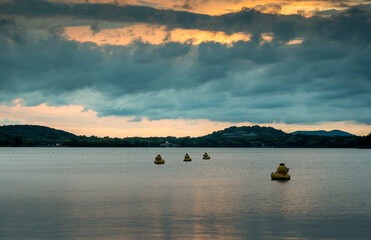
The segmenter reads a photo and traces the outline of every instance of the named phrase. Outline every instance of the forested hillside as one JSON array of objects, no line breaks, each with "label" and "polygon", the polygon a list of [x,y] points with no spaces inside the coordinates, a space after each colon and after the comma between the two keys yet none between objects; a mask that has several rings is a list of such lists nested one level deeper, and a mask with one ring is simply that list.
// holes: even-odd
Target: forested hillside
[{"label": "forested hillside", "polygon": [[327,136],[354,136],[354,135],[344,131],[338,130],[327,131],[321,130],[317,130],[319,131],[297,131],[290,133],[293,135],[301,134],[306,135],[310,135]]},{"label": "forested hillside", "polygon": [[147,138],[137,137],[115,138],[91,136],[78,136],[64,131],[42,126],[30,125],[11,125],[9,126],[0,126],[0,146],[51,146],[55,145],[77,147],[158,147],[169,142],[171,146],[188,147],[279,147],[330,148],[354,148],[358,147],[367,148],[371,148],[371,134],[365,137],[353,136],[328,136],[297,134],[289,134],[271,127],[250,126],[236,127],[235,126],[200,137],[149,137]]},{"label": "forested hillside", "polygon": [[5,126],[0,126],[0,145],[5,146],[23,146],[54,145],[63,143],[65,141],[76,137],[76,135],[68,132],[47,127],[43,126],[33,125],[9,125]]}]

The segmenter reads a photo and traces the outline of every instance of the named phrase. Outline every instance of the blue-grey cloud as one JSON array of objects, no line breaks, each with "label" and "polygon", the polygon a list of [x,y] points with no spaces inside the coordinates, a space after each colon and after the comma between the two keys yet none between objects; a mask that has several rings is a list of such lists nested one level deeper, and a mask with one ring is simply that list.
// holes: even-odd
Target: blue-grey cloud
[{"label": "blue-grey cloud", "polygon": [[[6,103],[16,98],[23,98],[25,105],[35,105],[46,102],[50,105],[80,104],[98,112],[99,116],[136,116],[135,122],[146,116],[152,119],[175,118],[207,118],[212,120],[238,122],[242,121],[261,122],[312,123],[322,121],[341,121],[348,120],[371,124],[371,55],[370,11],[367,6],[354,7],[326,18],[265,14],[250,10],[218,16],[211,16],[134,6],[118,6],[107,4],[83,4],[75,5],[57,4],[39,0],[25,1],[18,0],[0,4],[0,66],[0,102]],[[77,20],[91,18],[90,25],[99,31],[98,21],[145,22],[161,23],[171,27],[193,28],[223,31],[227,33],[246,31],[255,34],[250,42],[236,42],[233,46],[212,42],[205,42],[198,45],[183,44],[174,42],[154,45],[138,41],[126,46],[99,46],[93,43],[81,43],[64,39],[60,22],[46,26],[38,24],[40,19],[46,18],[51,19],[55,16],[73,17]],[[273,32],[273,41],[263,42],[259,34]],[[298,37],[304,39],[303,44],[285,45],[288,41]]]},{"label": "blue-grey cloud", "polygon": [[37,18],[47,18],[59,16],[79,18],[93,21],[92,26],[96,26],[97,20],[101,20],[114,22],[139,23],[146,23],[166,25],[169,29],[174,28],[197,29],[215,31],[223,31],[229,34],[236,32],[248,32],[253,33],[258,38],[262,32],[273,32],[275,35],[275,40],[286,41],[298,37],[308,38],[315,37],[326,38],[338,41],[342,40],[368,43],[370,39],[370,22],[369,18],[371,9],[370,5],[361,5],[357,7],[350,8],[346,11],[334,14],[329,18],[323,18],[316,16],[308,18],[298,15],[285,15],[267,14],[259,12],[253,9],[245,9],[239,12],[215,16],[191,13],[183,11],[165,10],[161,10],[144,6],[135,6],[129,5],[121,6],[113,4],[92,4],[88,3],[76,4],[68,4],[49,2],[45,0],[14,0],[0,4],[0,14],[30,17]]},{"label": "blue-grey cloud", "polygon": [[24,36],[23,32],[19,29],[18,28],[14,19],[0,19],[0,41],[4,42],[5,41],[12,41],[16,43],[20,43],[23,41],[24,37]]}]

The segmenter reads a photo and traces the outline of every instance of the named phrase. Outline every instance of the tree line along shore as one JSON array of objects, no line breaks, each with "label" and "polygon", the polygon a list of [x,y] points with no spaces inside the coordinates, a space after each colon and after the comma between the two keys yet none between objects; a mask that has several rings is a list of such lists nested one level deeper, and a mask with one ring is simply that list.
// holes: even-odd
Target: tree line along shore
[{"label": "tree line along shore", "polygon": [[178,147],[262,147],[325,148],[371,148],[371,133],[366,136],[356,136],[345,132],[337,131],[335,135],[312,135],[309,131],[304,134],[300,132],[293,134],[286,133],[281,130],[275,129],[271,127],[249,126],[241,127],[231,127],[200,137],[135,137],[117,138],[90,136],[78,136],[68,132],[47,127],[32,125],[9,125],[0,127],[0,146],[28,147],[37,146],[56,146],[79,147]]}]

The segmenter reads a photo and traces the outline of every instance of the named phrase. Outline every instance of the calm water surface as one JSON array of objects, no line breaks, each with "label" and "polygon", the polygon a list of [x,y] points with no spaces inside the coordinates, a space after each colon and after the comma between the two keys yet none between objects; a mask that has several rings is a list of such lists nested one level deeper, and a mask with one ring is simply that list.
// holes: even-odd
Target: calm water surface
[{"label": "calm water surface", "polygon": [[[370,185],[371,151],[366,149],[258,149],[152,148],[0,148],[0,239],[7,239],[371,239],[371,189]],[[270,181],[270,173],[275,170],[280,162],[284,162],[290,169],[292,180],[284,182]],[[165,165],[153,165],[154,157],[160,153],[166,161]],[[182,162],[186,151],[192,157],[192,162]],[[209,152],[211,160],[201,160],[203,152]]]}]

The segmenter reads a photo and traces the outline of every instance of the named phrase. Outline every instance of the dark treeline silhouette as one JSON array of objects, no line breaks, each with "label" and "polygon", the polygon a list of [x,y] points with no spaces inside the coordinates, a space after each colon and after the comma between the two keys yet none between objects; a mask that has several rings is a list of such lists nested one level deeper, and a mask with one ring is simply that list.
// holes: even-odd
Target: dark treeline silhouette
[{"label": "dark treeline silhouette", "polygon": [[233,138],[199,137],[195,138],[185,137],[177,138],[173,137],[159,138],[104,138],[80,136],[63,142],[63,146],[92,147],[158,147],[166,141],[179,145],[181,147],[311,147],[334,148],[354,148],[359,146],[359,142],[362,138],[357,136],[351,137],[342,136],[334,137],[299,135],[287,135],[289,136],[267,137],[245,138]]},{"label": "dark treeline silhouette", "polygon": [[47,127],[43,126],[31,125],[8,125],[6,126],[0,126],[0,146],[39,146],[54,145],[59,144],[65,141],[76,137],[76,135],[68,132]]},{"label": "dark treeline silhouette", "polygon": [[359,140],[359,143],[357,147],[360,148],[371,148],[371,131],[367,136],[363,137],[362,136]]},{"label": "dark treeline silhouette", "polygon": [[169,142],[177,145],[181,147],[283,147],[326,148],[371,148],[371,133],[365,137],[355,136],[328,136],[308,135],[298,134],[294,135],[269,127],[252,126],[250,127],[232,127],[201,137],[149,137],[145,138],[139,137],[115,138],[90,136],[79,136],[63,131],[41,126],[24,125],[0,126],[0,146],[53,146],[57,145],[75,147],[158,147],[165,142]]}]

